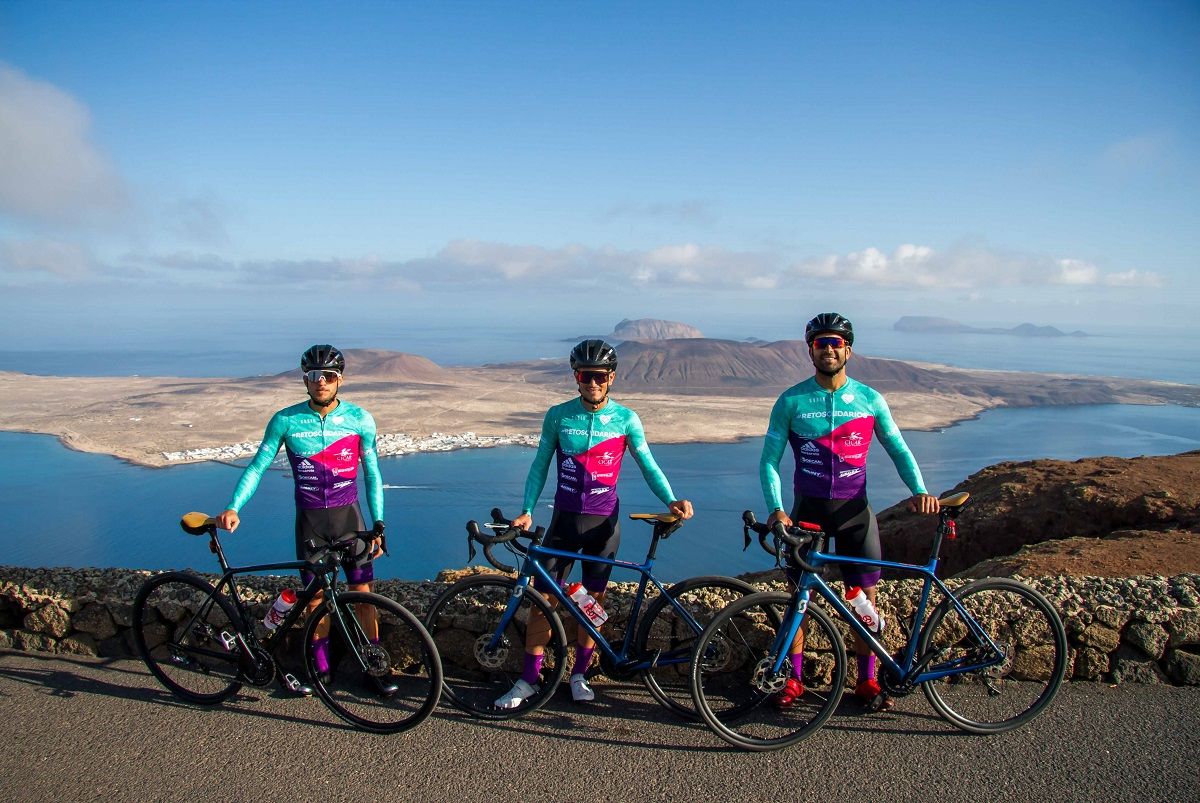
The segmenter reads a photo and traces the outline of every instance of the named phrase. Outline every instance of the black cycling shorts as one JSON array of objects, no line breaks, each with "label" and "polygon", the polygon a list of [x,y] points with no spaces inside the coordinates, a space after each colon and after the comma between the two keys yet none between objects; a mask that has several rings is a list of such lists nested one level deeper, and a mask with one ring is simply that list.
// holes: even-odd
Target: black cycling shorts
[{"label": "black cycling shorts", "polygon": [[[345,535],[365,530],[364,521],[357,503],[344,506],[313,509],[297,509],[295,532],[297,559],[309,560],[317,550],[308,546],[310,540],[316,542],[318,548],[341,539]],[[342,566],[348,584],[365,584],[374,580],[373,565],[368,543],[359,542],[357,551],[343,559]],[[302,580],[307,585],[313,575],[301,569]]]},{"label": "black cycling shorts", "polygon": [[[620,541],[619,507],[608,516],[586,514],[555,510],[543,543],[544,547],[612,559],[616,556]],[[613,566],[585,561],[582,564],[583,584],[592,594],[604,592]],[[572,568],[574,560],[564,558],[550,557],[541,562],[545,569],[561,584]],[[536,578],[535,587],[544,592],[548,592],[540,578]]]},{"label": "black cycling shorts", "polygon": [[[809,522],[819,525],[831,539],[837,555],[851,557],[860,557],[875,560],[881,560],[881,548],[877,520],[866,498],[844,499],[826,499],[815,497],[799,497],[791,513],[792,522]],[[878,567],[855,566],[840,566],[843,580],[848,586],[873,587],[878,583],[881,572]]]}]

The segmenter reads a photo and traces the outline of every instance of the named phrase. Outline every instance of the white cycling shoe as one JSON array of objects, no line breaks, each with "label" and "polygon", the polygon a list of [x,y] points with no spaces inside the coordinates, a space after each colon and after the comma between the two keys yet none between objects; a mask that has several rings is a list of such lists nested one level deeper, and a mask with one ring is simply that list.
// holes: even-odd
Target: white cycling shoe
[{"label": "white cycling shoe", "polygon": [[539,692],[539,687],[526,682],[523,678],[518,678],[510,690],[495,701],[495,707],[502,709],[514,709],[519,707],[528,699]]},{"label": "white cycling shoe", "polygon": [[570,676],[570,688],[573,700],[576,702],[589,702],[595,700],[595,695],[584,674],[577,673]]}]

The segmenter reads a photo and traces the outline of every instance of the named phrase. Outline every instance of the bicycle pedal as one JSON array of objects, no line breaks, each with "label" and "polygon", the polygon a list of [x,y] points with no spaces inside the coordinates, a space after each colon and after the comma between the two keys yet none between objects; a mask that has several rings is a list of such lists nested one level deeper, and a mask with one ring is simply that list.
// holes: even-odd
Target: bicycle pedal
[{"label": "bicycle pedal", "polygon": [[865,703],[868,710],[872,713],[876,713],[889,710],[894,707],[894,701],[892,697],[886,693],[881,693]]},{"label": "bicycle pedal", "polygon": [[237,644],[237,638],[235,634],[230,633],[227,631],[223,631],[218,635],[226,651],[231,652],[235,651]]}]

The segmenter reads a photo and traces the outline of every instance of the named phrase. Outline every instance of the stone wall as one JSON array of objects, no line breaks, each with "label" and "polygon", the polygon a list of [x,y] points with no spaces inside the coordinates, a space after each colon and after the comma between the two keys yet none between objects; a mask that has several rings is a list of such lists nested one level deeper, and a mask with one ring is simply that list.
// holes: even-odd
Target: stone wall
[{"label": "stone wall", "polygon": [[[1102,578],[1092,577],[1039,578],[1027,581],[1048,597],[1061,612],[1069,639],[1068,678],[1096,681],[1169,683],[1200,686],[1200,575],[1186,574],[1173,577]],[[115,569],[32,569],[0,566],[0,648],[68,654],[127,657],[135,655],[130,634],[133,600],[141,584],[152,572]],[[895,650],[903,636],[896,623],[910,616],[916,605],[920,584],[912,580],[883,583],[879,596],[879,610],[888,623],[884,643]],[[448,582],[409,582],[392,580],[377,582],[376,589],[423,617]],[[294,578],[243,577],[238,584],[260,618],[283,585],[298,586]],[[613,584],[605,604],[614,633],[620,631],[630,612],[633,584]],[[440,640],[444,652],[451,643],[471,643],[474,634],[464,633],[465,638]],[[782,584],[763,583],[763,590],[783,590]],[[449,651],[442,660],[456,660]],[[950,581],[951,588],[965,581]]]}]

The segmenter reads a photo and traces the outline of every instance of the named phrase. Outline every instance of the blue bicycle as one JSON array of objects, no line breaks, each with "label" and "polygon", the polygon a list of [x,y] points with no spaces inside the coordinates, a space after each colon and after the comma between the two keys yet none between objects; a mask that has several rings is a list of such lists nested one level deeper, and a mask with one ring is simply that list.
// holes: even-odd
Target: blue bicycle
[{"label": "blue bicycle", "polygon": [[[919,687],[940,716],[963,730],[983,735],[1017,728],[1040,714],[1056,695],[1065,674],[1068,651],[1064,625],[1051,603],[1034,589],[1012,579],[988,578],[971,582],[952,592],[935,574],[942,540],[956,537],[955,519],[970,495],[958,492],[940,500],[941,514],[928,561],[924,566],[826,554],[826,535],[811,523],[785,529],[779,522],[771,531],[748,511],[743,516],[747,544],[752,530],[794,581],[794,593],[756,593],[733,603],[715,616],[696,643],[690,683],[696,708],[710,728],[726,742],[747,750],[773,750],[792,744],[818,730],[835,711],[843,694],[847,674],[846,631],[854,631],[880,660],[880,683],[890,696],[905,696]],[[848,565],[894,570],[924,578],[917,604],[897,618],[905,641],[893,655],[848,608],[821,576],[826,565]],[[784,707],[774,699],[793,675],[792,654],[802,654],[803,694]],[[828,612],[815,604],[814,591],[846,626],[839,630]],[[932,592],[936,587],[940,601],[930,610]]]},{"label": "blue bicycle", "polygon": [[[492,510],[491,536],[473,521],[467,523],[471,559],[475,557],[474,543],[481,543],[488,562],[506,574],[516,571],[496,558],[492,549],[500,544],[521,558],[521,568],[514,578],[489,573],[468,577],[452,585],[435,601],[424,621],[442,656],[444,692],[452,703],[472,716],[488,719],[507,719],[531,713],[550,699],[568,667],[568,634],[556,609],[564,611],[596,641],[602,674],[617,681],[639,676],[655,699],[679,715],[695,718],[691,703],[689,666],[695,641],[713,615],[728,603],[756,590],[744,581],[716,576],[691,578],[666,588],[651,572],[659,543],[682,525],[682,520],[671,514],[630,514],[630,518],[654,525],[645,560],[640,563],[567,552],[542,546],[544,528],[526,532],[512,527],[497,508]],[[613,633],[611,642],[597,629],[541,563],[551,557],[602,564],[639,573],[640,579],[623,633]],[[494,703],[522,673],[527,623],[535,610],[542,617],[539,626],[549,625],[550,634],[537,691],[516,708],[500,709]],[[533,587],[532,579],[540,578],[540,586],[550,589],[548,598]]]}]

